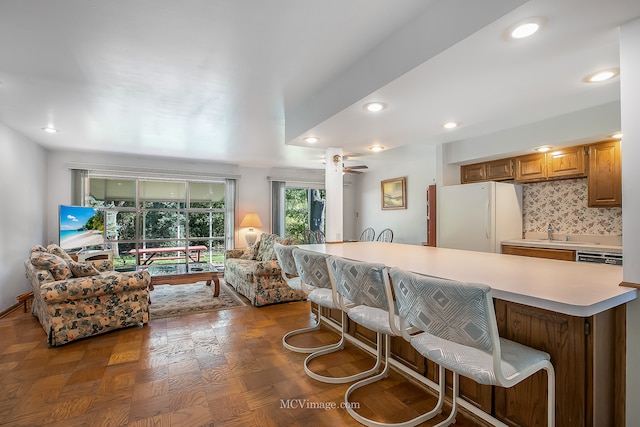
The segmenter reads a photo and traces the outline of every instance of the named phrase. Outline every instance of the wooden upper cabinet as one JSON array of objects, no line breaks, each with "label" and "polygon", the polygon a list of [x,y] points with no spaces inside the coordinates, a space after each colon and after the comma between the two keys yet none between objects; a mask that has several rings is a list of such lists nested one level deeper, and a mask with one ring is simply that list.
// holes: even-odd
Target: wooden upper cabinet
[{"label": "wooden upper cabinet", "polygon": [[461,183],[467,183],[478,182],[487,180],[486,173],[486,163],[478,163],[474,164],[461,166]]},{"label": "wooden upper cabinet", "polygon": [[574,146],[555,151],[551,153],[546,153],[547,161],[547,178],[568,177],[582,177],[586,176],[586,163],[585,146]]},{"label": "wooden upper cabinet", "polygon": [[620,141],[606,141],[589,146],[588,200],[588,207],[622,207],[622,186]]},{"label": "wooden upper cabinet", "polygon": [[537,153],[533,154],[521,156],[515,158],[515,182],[524,182],[545,180],[547,177],[547,165],[545,153]]},{"label": "wooden upper cabinet", "polygon": [[506,158],[497,160],[461,166],[461,183],[469,183],[485,181],[498,181],[512,179],[514,178],[513,158]]},{"label": "wooden upper cabinet", "polygon": [[513,158],[506,158],[493,161],[486,162],[486,172],[487,180],[497,181],[502,180],[513,179],[514,175]]}]

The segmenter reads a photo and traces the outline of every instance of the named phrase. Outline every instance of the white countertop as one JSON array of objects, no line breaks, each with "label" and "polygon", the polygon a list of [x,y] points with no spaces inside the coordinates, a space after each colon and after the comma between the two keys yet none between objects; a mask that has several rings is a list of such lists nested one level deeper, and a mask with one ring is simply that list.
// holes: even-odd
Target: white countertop
[{"label": "white countertop", "polygon": [[623,280],[621,267],[600,264],[582,263],[537,258],[392,243],[372,242],[352,242],[309,245],[302,245],[303,248],[355,260],[382,263],[390,267],[397,267],[419,273],[465,282],[483,283],[492,287],[495,298],[580,317],[587,317],[636,299],[636,289],[618,286]]},{"label": "white countertop", "polygon": [[516,239],[514,240],[501,241],[502,245],[547,248],[559,249],[578,250],[614,253],[622,253],[622,246],[603,244],[591,242],[572,241],[556,240],[550,241],[546,239]]}]

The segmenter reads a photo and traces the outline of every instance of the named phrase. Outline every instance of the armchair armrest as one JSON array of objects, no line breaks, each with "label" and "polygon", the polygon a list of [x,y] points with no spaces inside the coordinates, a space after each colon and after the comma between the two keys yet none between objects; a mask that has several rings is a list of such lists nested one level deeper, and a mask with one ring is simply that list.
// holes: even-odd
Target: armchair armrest
[{"label": "armchair armrest", "polygon": [[71,300],[79,300],[109,294],[114,294],[141,289],[147,289],[150,283],[150,274],[145,270],[140,271],[136,271],[117,273],[119,272],[108,272],[93,276],[74,278],[52,282],[48,282],[41,286],[40,291],[43,298],[47,303],[68,301]]},{"label": "armchair armrest", "polygon": [[114,264],[113,260],[109,259],[99,259],[97,260],[88,260],[84,262],[88,263],[93,264],[96,269],[100,272],[114,271]]},{"label": "armchair armrest", "polygon": [[260,276],[276,276],[281,274],[281,268],[279,262],[276,260],[271,260],[269,261],[261,261],[257,262],[255,269],[254,274]]},{"label": "armchair armrest", "polygon": [[225,253],[225,257],[228,258],[240,258],[245,251],[247,249],[233,249],[229,250],[226,250]]}]

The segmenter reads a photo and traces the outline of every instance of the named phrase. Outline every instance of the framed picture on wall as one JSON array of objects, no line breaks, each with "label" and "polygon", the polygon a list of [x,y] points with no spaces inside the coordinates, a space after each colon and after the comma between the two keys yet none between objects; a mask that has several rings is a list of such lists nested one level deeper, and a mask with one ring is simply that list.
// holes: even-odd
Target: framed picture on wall
[{"label": "framed picture on wall", "polygon": [[399,209],[406,209],[406,177],[400,177],[402,178],[397,178],[381,181],[381,191],[382,209],[384,210]]}]

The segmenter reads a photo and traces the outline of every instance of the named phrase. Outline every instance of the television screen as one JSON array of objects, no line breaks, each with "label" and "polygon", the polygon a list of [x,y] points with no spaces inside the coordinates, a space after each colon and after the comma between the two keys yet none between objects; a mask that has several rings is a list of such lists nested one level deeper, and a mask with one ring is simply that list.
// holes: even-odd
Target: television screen
[{"label": "television screen", "polygon": [[59,218],[59,237],[60,247],[66,250],[75,249],[86,249],[93,246],[100,246],[100,250],[104,245],[104,215],[102,211],[92,207],[72,206],[60,205]]}]

